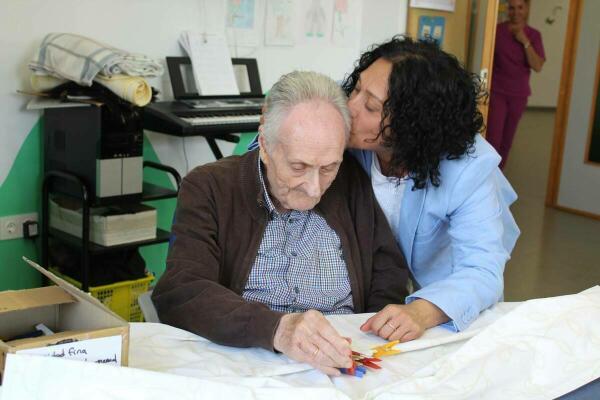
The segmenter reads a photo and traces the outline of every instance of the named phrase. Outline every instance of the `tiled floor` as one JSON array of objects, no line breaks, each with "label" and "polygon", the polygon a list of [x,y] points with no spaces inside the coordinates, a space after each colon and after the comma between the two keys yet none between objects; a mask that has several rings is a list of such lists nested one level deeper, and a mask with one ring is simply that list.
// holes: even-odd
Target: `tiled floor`
[{"label": "tiled floor", "polygon": [[596,285],[600,285],[600,221],[587,218],[545,207],[544,203],[550,155],[554,129],[554,111],[529,109],[524,115],[520,123],[507,166],[504,172],[519,195],[519,199],[512,209],[522,233],[505,272],[505,301],[513,301],[575,293]]}]

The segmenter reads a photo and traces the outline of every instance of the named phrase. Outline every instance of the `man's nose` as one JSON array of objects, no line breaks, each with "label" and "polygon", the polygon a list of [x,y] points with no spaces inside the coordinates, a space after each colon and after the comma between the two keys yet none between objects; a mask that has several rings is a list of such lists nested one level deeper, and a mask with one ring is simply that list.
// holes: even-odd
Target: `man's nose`
[{"label": "man's nose", "polygon": [[312,170],[308,175],[305,184],[305,190],[308,196],[313,197],[319,197],[321,194],[319,174],[319,170]]}]

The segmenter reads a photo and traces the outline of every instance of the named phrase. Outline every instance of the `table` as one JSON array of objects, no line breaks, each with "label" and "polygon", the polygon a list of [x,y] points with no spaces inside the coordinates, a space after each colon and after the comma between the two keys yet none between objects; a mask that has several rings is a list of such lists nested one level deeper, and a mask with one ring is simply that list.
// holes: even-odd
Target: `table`
[{"label": "table", "polygon": [[[345,375],[331,379],[306,365],[261,349],[237,349],[217,345],[191,333],[161,324],[131,323],[130,354],[130,368],[102,365],[57,359],[19,355],[11,356],[7,362],[5,382],[2,391],[2,400],[29,398],[47,399],[106,398],[116,399],[211,398],[259,399],[276,398],[311,400],[326,399],[413,399],[432,398],[455,399],[475,398],[498,399],[541,399],[556,398],[600,377],[600,287],[595,287],[579,294],[515,303],[501,303],[486,311],[466,331],[456,334],[439,327],[429,330],[418,340],[400,345],[403,353],[382,360],[383,371],[370,371],[362,378]],[[384,341],[359,331],[358,326],[372,314],[327,317],[342,335],[353,337],[353,346],[361,350]]]}]

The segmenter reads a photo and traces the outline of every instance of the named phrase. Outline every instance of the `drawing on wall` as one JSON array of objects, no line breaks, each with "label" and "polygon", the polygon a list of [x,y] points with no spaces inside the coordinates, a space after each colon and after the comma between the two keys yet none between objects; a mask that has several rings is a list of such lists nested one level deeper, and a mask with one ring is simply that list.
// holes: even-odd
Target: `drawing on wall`
[{"label": "drawing on wall", "polygon": [[311,37],[315,36],[318,37],[323,37],[325,34],[325,22],[326,24],[325,17],[326,19],[325,12],[320,0],[311,0],[311,4],[305,15],[305,32],[306,36]]},{"label": "drawing on wall", "polygon": [[265,14],[265,45],[274,46],[293,46],[295,43],[293,25],[293,4],[292,0],[267,0]]},{"label": "drawing on wall", "polygon": [[254,18],[255,0],[228,0],[227,9],[227,28],[250,29],[254,29]]},{"label": "drawing on wall", "polygon": [[508,0],[499,0],[497,24],[498,23],[506,22],[508,19]]},{"label": "drawing on wall", "polygon": [[227,0],[227,7],[225,15],[226,19],[225,26],[226,24],[227,41],[237,50],[237,46],[255,47],[259,45],[260,39],[260,21],[258,21],[256,0]]},{"label": "drawing on wall", "polygon": [[432,39],[441,47],[443,43],[445,27],[445,17],[420,16],[418,22],[418,37],[420,40],[427,39]]},{"label": "drawing on wall", "polygon": [[410,0],[410,7],[415,8],[421,8],[437,10],[444,11],[454,12],[456,0]]},{"label": "drawing on wall", "polygon": [[352,46],[358,39],[358,28],[359,24],[357,20],[360,13],[360,3],[355,0],[334,0],[332,27],[332,42],[339,46]]},{"label": "drawing on wall", "polygon": [[299,7],[297,15],[300,19],[299,41],[306,43],[324,43],[329,41],[331,36],[332,19],[333,11],[333,0],[309,0],[296,3]]}]

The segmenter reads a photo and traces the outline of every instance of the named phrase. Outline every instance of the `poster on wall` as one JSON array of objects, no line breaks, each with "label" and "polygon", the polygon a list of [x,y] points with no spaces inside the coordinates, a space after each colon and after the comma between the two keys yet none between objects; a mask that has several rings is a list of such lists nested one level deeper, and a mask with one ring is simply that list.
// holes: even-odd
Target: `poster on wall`
[{"label": "poster on wall", "polygon": [[229,44],[235,47],[240,46],[249,46],[254,47],[259,45],[259,26],[257,13],[256,0],[228,0],[226,7],[226,19],[225,24],[227,31],[227,37]]},{"label": "poster on wall", "polygon": [[415,8],[420,8],[436,10],[454,12],[456,0],[410,0],[410,7]]},{"label": "poster on wall", "polygon": [[508,0],[500,0],[499,2],[498,11],[498,15],[497,22],[499,23],[506,22],[508,19]]},{"label": "poster on wall", "polygon": [[360,33],[358,29],[360,25],[358,20],[361,4],[356,0],[334,0],[333,8],[332,27],[332,40],[333,44],[343,47],[348,47],[352,46],[358,41]]},{"label": "poster on wall", "polygon": [[265,46],[292,46],[295,44],[293,18],[293,4],[292,0],[267,0],[265,12]]},{"label": "poster on wall", "polygon": [[418,39],[422,40],[426,39],[433,40],[436,42],[438,46],[442,47],[443,43],[445,27],[445,17],[420,16],[418,22]]},{"label": "poster on wall", "polygon": [[329,43],[331,37],[331,33],[333,13],[333,0],[306,0],[296,3],[298,6],[297,18],[299,19],[297,35],[298,42],[306,44],[324,44]]}]

